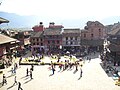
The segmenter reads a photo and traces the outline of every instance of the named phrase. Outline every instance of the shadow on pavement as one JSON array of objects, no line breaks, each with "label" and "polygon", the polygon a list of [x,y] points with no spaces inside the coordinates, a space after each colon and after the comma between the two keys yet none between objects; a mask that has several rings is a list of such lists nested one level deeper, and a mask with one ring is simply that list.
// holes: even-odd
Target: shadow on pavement
[{"label": "shadow on pavement", "polygon": [[13,87],[17,85],[17,83],[15,84],[14,82],[12,86],[11,84],[11,86],[7,88],[7,90],[12,88]]},{"label": "shadow on pavement", "polygon": [[28,76],[24,76],[22,77],[20,78],[22,79],[27,77]]},{"label": "shadow on pavement", "polygon": [[24,84],[26,84],[32,80],[32,79],[27,80],[29,81],[24,82]]},{"label": "shadow on pavement", "polygon": [[7,90],[12,88],[14,85],[15,84],[11,85],[11,86],[7,88]]},{"label": "shadow on pavement", "polygon": [[76,70],[72,73],[74,74],[79,70]]},{"label": "shadow on pavement", "polygon": [[11,72],[11,70],[7,71],[10,72]]},{"label": "shadow on pavement", "polygon": [[99,53],[94,53],[96,54],[93,53],[89,53],[91,54],[84,56],[86,57],[90,57],[92,59],[99,58]]},{"label": "shadow on pavement", "polygon": [[77,79],[80,80],[82,78],[80,77]]},{"label": "shadow on pavement", "polygon": [[55,74],[50,74],[49,77],[54,75]]},{"label": "shadow on pavement", "polygon": [[12,74],[8,76],[6,77],[9,78],[16,75],[17,74]]},{"label": "shadow on pavement", "polygon": [[30,78],[30,77],[25,76],[27,77],[23,80],[26,80]]},{"label": "shadow on pavement", "polygon": [[1,81],[0,86],[0,88],[3,86]]}]

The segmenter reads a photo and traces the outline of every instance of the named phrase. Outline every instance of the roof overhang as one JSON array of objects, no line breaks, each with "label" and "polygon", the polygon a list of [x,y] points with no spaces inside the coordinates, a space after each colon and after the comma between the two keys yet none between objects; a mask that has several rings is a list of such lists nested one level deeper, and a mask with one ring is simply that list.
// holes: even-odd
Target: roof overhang
[{"label": "roof overhang", "polygon": [[8,20],[1,17],[0,18],[0,24],[5,23],[9,23],[9,21]]}]

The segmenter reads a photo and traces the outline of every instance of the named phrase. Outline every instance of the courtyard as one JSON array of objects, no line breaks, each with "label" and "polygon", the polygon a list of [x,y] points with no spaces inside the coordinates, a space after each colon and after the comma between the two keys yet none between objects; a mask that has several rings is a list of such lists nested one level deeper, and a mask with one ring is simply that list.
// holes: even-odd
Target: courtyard
[{"label": "courtyard", "polygon": [[[71,70],[68,69],[64,71],[59,71],[59,69],[57,65],[55,69],[56,70],[54,75],[50,75],[52,74],[52,71],[48,68],[51,66],[47,65],[35,65],[34,68],[33,75],[33,79],[30,79],[30,76],[26,76],[26,71],[27,67],[29,70],[31,66],[29,65],[20,65],[16,72],[17,80],[19,82],[21,82],[21,86],[23,89],[24,90],[120,90],[120,86],[115,85],[115,81],[110,77],[108,77],[108,76],[100,65],[101,61],[98,56],[99,55],[94,56],[93,54],[92,58],[93,57],[90,62],[87,60],[85,60],[85,62],[82,68],[83,72],[83,75],[80,79],[80,68],[77,69],[79,70],[75,72],[75,68],[74,68]],[[0,84],[0,90],[16,90],[18,89],[18,85],[13,85],[14,83],[14,79],[15,75],[11,75],[10,68],[9,68],[4,71],[6,72],[5,74],[7,78],[7,85],[1,86]],[[2,82],[2,73],[0,76],[0,82]]]}]

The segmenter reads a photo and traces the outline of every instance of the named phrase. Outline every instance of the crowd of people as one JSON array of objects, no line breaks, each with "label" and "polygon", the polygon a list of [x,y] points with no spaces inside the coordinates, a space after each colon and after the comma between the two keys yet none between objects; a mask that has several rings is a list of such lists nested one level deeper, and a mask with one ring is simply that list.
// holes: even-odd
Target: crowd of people
[{"label": "crowd of people", "polygon": [[[17,70],[16,63],[14,67],[15,69],[12,68],[11,73],[12,71],[12,76],[14,76],[14,82],[12,86],[18,85],[18,90],[23,90],[21,86],[21,82],[17,80],[16,68]],[[27,67],[26,72],[26,77],[30,77],[30,79],[33,79],[32,74],[32,73],[34,70],[34,66],[32,64],[30,69],[29,71]],[[3,74],[2,86],[7,85],[7,78],[5,74]]]},{"label": "crowd of people", "polygon": [[[83,68],[82,68],[85,62],[85,60],[82,58],[76,59],[74,62],[72,59],[72,55],[68,55],[67,57],[69,57],[63,60],[60,55],[52,55],[52,54],[48,57],[51,58],[56,59],[55,62],[51,61],[50,65],[49,63],[50,67],[49,65],[49,70],[51,70],[52,74],[49,75],[54,75],[56,71],[61,72],[70,70],[70,71],[74,69],[75,71],[72,73],[79,71],[79,77],[81,78],[83,75]],[[11,70],[12,74],[14,73],[15,75],[14,80],[14,84],[12,85],[18,85],[18,90],[20,90],[20,89],[22,90],[21,86],[21,84],[18,80],[17,82],[17,76],[16,71],[18,67],[17,63],[15,63]],[[26,71],[26,77],[29,77],[32,81],[33,77],[34,65],[31,65],[31,66],[30,70],[27,66]],[[3,74],[3,78],[2,85],[8,84],[7,83],[7,79],[5,75],[6,74]],[[35,60],[35,56],[36,57],[40,59],[44,57],[43,55],[32,55],[31,58],[32,56]],[[88,60],[89,63],[91,61],[91,57],[86,56],[86,60]],[[22,61],[22,59],[21,57],[19,61]],[[93,54],[95,55],[95,51]]]},{"label": "crowd of people", "polygon": [[78,71],[81,71],[79,72],[80,74],[80,79],[82,77],[83,69],[82,70],[83,64],[86,62],[81,58],[77,59],[77,57],[75,61],[72,60],[72,55],[69,55],[68,58],[67,58],[64,60],[62,60],[60,56],[55,56],[51,55],[51,58],[56,58],[59,60],[56,60],[56,62],[51,61],[49,69],[50,71],[51,69],[52,73],[50,76],[55,74],[56,71],[61,72],[70,70],[70,71],[74,69],[76,71],[72,72],[74,73]]},{"label": "crowd of people", "polygon": [[[64,71],[68,69],[69,70],[71,70],[75,68],[75,71],[78,71],[78,67],[80,67],[80,77],[82,77],[82,73],[83,73],[82,69],[83,63],[82,64],[83,60],[81,59],[80,59],[74,62],[71,60],[71,56],[70,55],[68,61],[67,59],[63,61],[62,59],[61,61],[61,57],[58,55],[57,57],[57,55],[54,57],[54,55],[51,55],[50,58],[55,58],[56,58],[56,63],[51,61],[50,66],[50,70],[52,71],[52,75],[56,74],[55,73],[56,70],[57,72],[56,67],[59,67],[59,72],[62,71]],[[18,68],[18,63],[14,63],[14,64],[11,68],[11,75],[14,76],[14,81],[13,86],[16,85],[18,85],[18,90],[22,90],[21,85],[22,84],[18,81],[17,80],[17,72],[16,72]],[[26,71],[26,77],[30,77],[28,78],[33,79],[33,77],[34,65],[31,65],[31,66],[30,70],[27,66]],[[5,75],[6,74],[3,74],[3,78],[2,83],[3,87],[6,83],[7,85],[7,79]],[[20,62],[22,59],[23,58],[20,58]],[[31,56],[34,57],[36,56]]]}]

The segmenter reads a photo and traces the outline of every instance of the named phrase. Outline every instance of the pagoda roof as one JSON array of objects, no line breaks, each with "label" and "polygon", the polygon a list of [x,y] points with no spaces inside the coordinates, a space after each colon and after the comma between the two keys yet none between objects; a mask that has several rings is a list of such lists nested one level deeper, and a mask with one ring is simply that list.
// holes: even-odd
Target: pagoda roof
[{"label": "pagoda roof", "polygon": [[1,17],[0,18],[0,24],[3,23],[9,23],[9,21],[8,20]]},{"label": "pagoda roof", "polygon": [[11,42],[18,41],[18,40],[7,36],[2,34],[0,34],[0,44],[3,44]]}]

